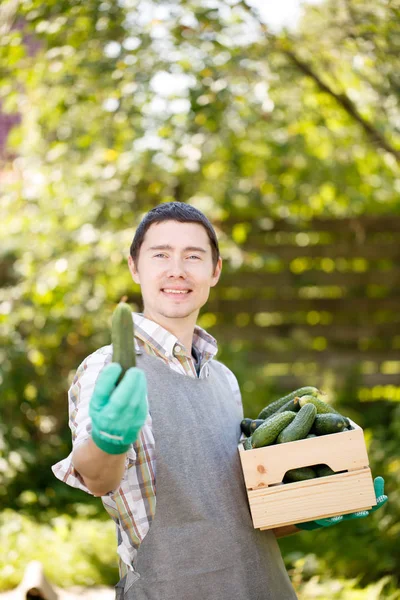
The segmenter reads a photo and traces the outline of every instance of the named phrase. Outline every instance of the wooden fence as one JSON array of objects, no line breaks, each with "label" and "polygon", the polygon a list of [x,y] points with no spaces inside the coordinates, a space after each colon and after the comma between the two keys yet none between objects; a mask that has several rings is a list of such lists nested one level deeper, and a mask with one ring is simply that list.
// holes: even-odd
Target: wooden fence
[{"label": "wooden fence", "polygon": [[[360,399],[368,400],[386,397],[400,400],[400,216],[314,220],[301,227],[292,225],[286,221],[273,222],[269,219],[253,220],[230,220],[215,224],[231,240],[239,240],[238,247],[242,250],[243,264],[235,269],[226,258],[220,283],[211,291],[210,298],[201,315],[201,323],[218,339],[222,347],[239,353],[251,365],[259,364],[264,375],[274,379],[280,388],[294,389],[305,381],[319,381],[330,372],[342,385],[355,369],[358,374]],[[141,303],[136,296],[131,300]]]},{"label": "wooden fence", "polygon": [[292,387],[301,384],[307,374],[320,378],[330,370],[342,383],[356,368],[360,383],[359,397],[364,400],[393,396],[400,399],[400,296],[400,215],[351,219],[314,220],[299,228],[286,222],[257,221],[221,223],[221,228],[234,238],[236,227],[243,240],[240,246],[244,252],[244,263],[239,270],[226,269],[220,280],[220,291],[212,296],[207,309],[216,314],[215,326],[209,329],[216,337],[245,350],[250,362],[263,364],[265,373],[279,380],[281,387]]}]

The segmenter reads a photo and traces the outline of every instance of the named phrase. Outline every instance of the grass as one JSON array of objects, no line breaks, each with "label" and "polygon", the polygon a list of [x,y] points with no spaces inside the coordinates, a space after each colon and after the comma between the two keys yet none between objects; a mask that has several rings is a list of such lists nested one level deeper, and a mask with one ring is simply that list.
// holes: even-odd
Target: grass
[{"label": "grass", "polygon": [[6,510],[0,514],[0,526],[2,534],[2,551],[0,555],[0,592],[18,586],[28,562],[38,560],[43,564],[46,576],[52,582],[61,587],[67,587],[75,585],[91,586],[96,585],[115,585],[118,579],[115,527],[111,520],[105,521],[96,518],[61,516],[54,517],[47,523],[39,523],[32,518],[17,513],[11,510]]},{"label": "grass", "polygon": [[[62,588],[66,588],[77,585],[84,586],[104,585],[113,586],[118,580],[117,555],[114,523],[109,519],[105,521],[87,512],[83,504],[76,517],[65,515],[50,517],[47,522],[40,522],[31,517],[9,510],[0,513],[0,526],[2,534],[2,551],[0,555],[0,591],[10,590],[19,584],[27,564],[33,560],[39,560],[44,566],[45,574],[52,583]],[[317,576],[307,577],[310,561],[316,560],[315,556],[309,555],[296,560],[289,574],[300,600],[400,600],[400,591],[396,589],[391,578],[386,577],[364,589],[359,589],[357,580],[327,579]]]},{"label": "grass", "polygon": [[315,575],[308,578],[305,574],[310,567],[310,563],[314,563],[318,560],[315,555],[307,555],[297,560],[293,569],[289,572],[291,580],[298,595],[299,600],[400,600],[400,592],[395,583],[394,578],[387,576],[363,588],[359,588],[359,581],[355,579],[325,578],[320,575]]},{"label": "grass", "polygon": [[318,578],[314,578],[300,585],[297,590],[299,600],[382,600],[396,600],[400,599],[400,591],[395,589],[391,577],[386,577],[373,584],[371,584],[366,588],[361,589],[357,587],[357,580],[349,580],[333,579],[321,582]]}]

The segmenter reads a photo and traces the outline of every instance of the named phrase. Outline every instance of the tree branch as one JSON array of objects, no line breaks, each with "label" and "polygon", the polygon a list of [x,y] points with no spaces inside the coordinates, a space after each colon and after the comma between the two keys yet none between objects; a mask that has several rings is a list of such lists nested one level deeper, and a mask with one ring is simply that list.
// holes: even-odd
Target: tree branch
[{"label": "tree branch", "polygon": [[262,21],[259,13],[254,7],[250,7],[245,0],[240,0],[238,3],[243,9],[260,23],[262,31],[266,36],[274,45],[277,51],[281,52],[286,55],[299,70],[305,75],[311,78],[321,90],[329,95],[356,121],[361,125],[370,140],[379,147],[394,156],[397,162],[400,162],[400,150],[398,150],[375,128],[373,124],[364,118],[359,112],[357,108],[346,94],[338,94],[327,85],[312,68],[309,64],[302,60],[291,50],[279,43],[279,38],[269,32],[267,26]]},{"label": "tree branch", "polygon": [[378,146],[394,156],[399,163],[400,161],[400,151],[393,147],[389,141],[374,127],[372,123],[366,120],[358,111],[356,107],[347,95],[343,93],[339,94],[330,88],[313,70],[309,64],[299,58],[292,50],[281,48],[280,50],[297,66],[299,70],[312,79],[322,91],[326,93],[336,100],[349,115],[360,124],[370,139]]}]

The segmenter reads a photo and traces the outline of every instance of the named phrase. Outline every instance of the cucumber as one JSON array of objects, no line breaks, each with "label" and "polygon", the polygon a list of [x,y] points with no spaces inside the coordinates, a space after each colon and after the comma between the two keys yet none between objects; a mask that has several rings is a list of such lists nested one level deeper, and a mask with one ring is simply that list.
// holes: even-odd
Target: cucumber
[{"label": "cucumber", "polygon": [[273,415],[263,422],[264,423],[257,428],[252,435],[252,448],[257,448],[270,445],[274,442],[280,433],[295,417],[296,413],[288,411],[274,415]]},{"label": "cucumber", "polygon": [[248,450],[252,449],[251,441],[251,437],[247,437],[243,442],[243,444],[244,450]]},{"label": "cucumber", "polygon": [[120,302],[115,309],[112,318],[112,329],[111,333],[113,352],[112,358],[113,362],[119,363],[122,367],[122,371],[118,379],[117,383],[119,383],[126,371],[131,367],[136,366],[136,359],[134,343],[134,331],[132,313],[128,304],[124,302]]},{"label": "cucumber", "polygon": [[305,404],[296,415],[294,419],[286,428],[281,431],[276,440],[276,444],[290,442],[305,438],[311,430],[317,411],[317,410],[313,404]]},{"label": "cucumber", "polygon": [[312,433],[309,433],[306,437],[306,439],[314,438],[317,437],[316,434]]},{"label": "cucumber", "polygon": [[334,475],[335,473],[328,465],[324,464],[318,464],[316,465],[312,465],[316,472],[317,476],[318,477],[322,477]]},{"label": "cucumber", "polygon": [[317,435],[323,435],[335,433],[340,432],[344,429],[345,425],[344,418],[339,414],[317,414],[315,417],[314,423],[312,427],[312,433],[315,433]]},{"label": "cucumber", "polygon": [[284,397],[279,399],[275,401],[268,405],[264,408],[262,410],[257,417],[257,419],[264,419],[264,420],[268,418],[273,414],[280,408],[285,404],[289,401],[288,400],[286,396]]},{"label": "cucumber", "polygon": [[248,437],[251,435],[250,428],[250,424],[251,424],[253,420],[249,418],[244,418],[241,422],[240,424],[241,432]]},{"label": "cucumber", "polygon": [[254,419],[256,420],[252,420],[249,427],[250,430],[250,434],[252,434],[258,427],[264,423],[264,420],[262,419]]},{"label": "cucumber", "polygon": [[285,476],[283,481],[287,483],[301,481],[316,478],[317,476],[316,471],[311,467],[301,467],[303,468],[292,469],[286,472]]},{"label": "cucumber", "polygon": [[299,398],[297,395],[295,398],[290,400],[284,404],[281,408],[278,409],[275,414],[286,411],[298,412],[300,408],[299,402]]},{"label": "cucumber", "polygon": [[320,399],[310,395],[305,395],[299,399],[299,404],[302,408],[305,404],[312,403],[316,408],[318,414],[340,414],[334,408],[325,402]]},{"label": "cucumber", "polygon": [[257,417],[257,419],[266,419],[272,415],[286,403],[291,400],[294,400],[295,396],[301,397],[307,394],[313,396],[317,396],[322,393],[316,388],[311,386],[305,386],[307,387],[300,388],[281,398],[269,404],[264,408],[262,410]]}]

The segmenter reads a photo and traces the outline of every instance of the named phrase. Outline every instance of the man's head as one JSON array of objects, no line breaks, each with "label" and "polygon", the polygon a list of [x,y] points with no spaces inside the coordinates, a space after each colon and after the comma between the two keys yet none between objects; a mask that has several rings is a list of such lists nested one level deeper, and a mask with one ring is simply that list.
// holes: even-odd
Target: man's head
[{"label": "man's head", "polygon": [[218,282],[222,266],[216,234],[209,220],[198,210],[187,204],[174,202],[160,205],[147,213],[137,229],[131,247],[128,262],[132,277],[141,287],[145,316],[171,330],[177,327],[193,328],[200,309],[207,301],[210,289]]},{"label": "man's head", "polygon": [[212,254],[212,261],[215,269],[220,255],[218,241],[213,227],[208,219],[201,211],[190,205],[178,202],[170,202],[157,206],[148,212],[142,220],[137,229],[130,248],[130,255],[137,266],[140,249],[142,245],[147,231],[152,224],[167,221],[175,221],[183,223],[197,223],[203,226],[208,236]]}]

